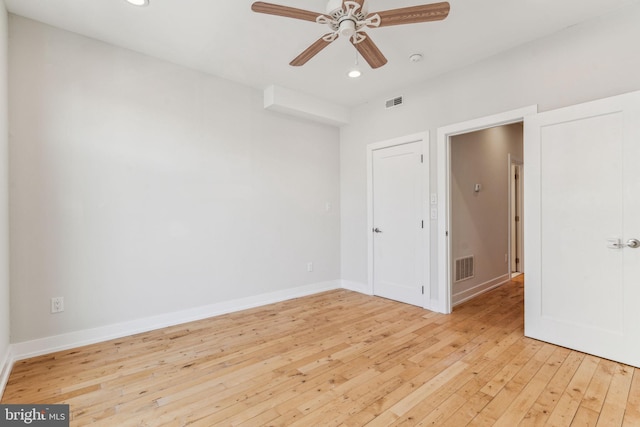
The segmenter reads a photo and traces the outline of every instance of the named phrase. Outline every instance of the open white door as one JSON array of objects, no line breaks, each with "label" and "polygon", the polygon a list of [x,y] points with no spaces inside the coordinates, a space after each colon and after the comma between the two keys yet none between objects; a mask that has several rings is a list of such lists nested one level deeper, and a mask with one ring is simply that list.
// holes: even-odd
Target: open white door
[{"label": "open white door", "polygon": [[635,366],[640,368],[640,247],[640,217],[640,92],[615,97],[534,115],[525,119],[524,161],[527,166],[525,185],[526,282],[525,291],[525,335],[538,339]]},{"label": "open white door", "polygon": [[423,284],[424,258],[422,248],[422,235],[424,228],[422,213],[422,141],[413,142],[372,150],[372,198],[373,214],[372,218],[373,250],[373,294],[418,306],[423,306]]}]

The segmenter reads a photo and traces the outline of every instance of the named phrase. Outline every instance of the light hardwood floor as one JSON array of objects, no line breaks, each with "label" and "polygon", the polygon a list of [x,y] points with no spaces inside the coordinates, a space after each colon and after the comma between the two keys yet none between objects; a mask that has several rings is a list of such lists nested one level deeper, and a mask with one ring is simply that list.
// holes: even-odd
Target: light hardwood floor
[{"label": "light hardwood floor", "polygon": [[556,426],[640,426],[640,371],[631,367],[523,337],[523,284],[517,280],[456,308],[452,315],[441,315],[399,303],[342,290],[334,291],[22,361],[15,364],[2,403],[70,403],[73,425],[120,426],[198,425],[287,426],[390,426],[394,425],[483,426],[551,425]]}]

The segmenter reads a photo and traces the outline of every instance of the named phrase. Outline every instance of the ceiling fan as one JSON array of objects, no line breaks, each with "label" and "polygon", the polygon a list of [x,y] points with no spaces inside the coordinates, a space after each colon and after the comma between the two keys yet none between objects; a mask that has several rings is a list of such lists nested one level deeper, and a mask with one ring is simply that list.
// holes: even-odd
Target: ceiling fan
[{"label": "ceiling fan", "polygon": [[252,4],[251,8],[255,12],[315,22],[326,25],[332,30],[324,35],[291,61],[290,66],[302,66],[340,36],[347,37],[370,66],[375,69],[386,64],[387,60],[372,40],[363,29],[424,22],[443,20],[448,16],[450,6],[448,2],[442,2],[394,9],[373,13],[368,13],[365,0],[329,0],[327,6],[326,13],[318,13],[301,9],[258,1]]}]

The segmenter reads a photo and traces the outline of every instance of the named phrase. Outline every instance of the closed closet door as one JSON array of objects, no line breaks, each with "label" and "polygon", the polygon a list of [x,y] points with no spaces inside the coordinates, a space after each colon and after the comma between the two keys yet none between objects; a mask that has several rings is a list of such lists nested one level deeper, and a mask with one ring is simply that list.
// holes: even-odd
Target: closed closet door
[{"label": "closed closet door", "polygon": [[423,266],[424,260],[422,256],[421,234],[424,228],[421,215],[422,161],[420,141],[374,150],[373,155],[373,230],[373,290],[375,295],[415,305],[422,306]]},{"label": "closed closet door", "polygon": [[527,170],[525,185],[526,282],[525,287],[525,334],[530,337],[640,367],[640,91],[535,115],[525,119],[525,163]]}]

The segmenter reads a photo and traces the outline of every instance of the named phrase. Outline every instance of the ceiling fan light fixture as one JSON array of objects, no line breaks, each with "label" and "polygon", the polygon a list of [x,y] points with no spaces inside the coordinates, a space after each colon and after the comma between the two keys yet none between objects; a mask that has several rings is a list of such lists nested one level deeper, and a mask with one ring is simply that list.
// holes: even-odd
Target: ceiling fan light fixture
[{"label": "ceiling fan light fixture", "polygon": [[341,36],[347,38],[351,38],[356,32],[356,24],[353,20],[347,19],[340,21],[339,32]]},{"label": "ceiling fan light fixture", "polygon": [[124,0],[129,4],[134,6],[143,7],[148,6],[149,4],[149,0]]},{"label": "ceiling fan light fixture", "polygon": [[360,77],[362,73],[361,72],[359,69],[355,68],[354,68],[350,70],[349,71],[347,74],[349,78],[355,79]]}]

